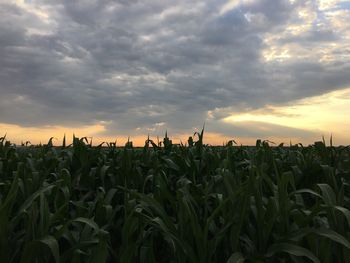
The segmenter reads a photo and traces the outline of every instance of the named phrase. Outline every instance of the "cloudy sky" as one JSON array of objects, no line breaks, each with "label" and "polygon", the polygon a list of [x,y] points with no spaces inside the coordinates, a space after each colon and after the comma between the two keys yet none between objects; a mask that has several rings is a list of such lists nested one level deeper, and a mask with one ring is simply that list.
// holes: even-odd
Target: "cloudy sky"
[{"label": "cloudy sky", "polygon": [[97,140],[123,140],[128,136],[140,144],[149,133],[151,137],[164,135],[165,129],[176,140],[184,140],[205,123],[207,143],[218,144],[233,138],[244,144],[254,143],[257,138],[268,139],[278,142],[297,142],[310,143],[332,133],[336,143],[350,145],[350,1],[324,0],[190,0],[86,0],[82,1],[62,0],[0,0],[0,131],[16,142],[30,140],[35,143],[54,136],[59,139],[74,132],[79,136],[92,136]]}]

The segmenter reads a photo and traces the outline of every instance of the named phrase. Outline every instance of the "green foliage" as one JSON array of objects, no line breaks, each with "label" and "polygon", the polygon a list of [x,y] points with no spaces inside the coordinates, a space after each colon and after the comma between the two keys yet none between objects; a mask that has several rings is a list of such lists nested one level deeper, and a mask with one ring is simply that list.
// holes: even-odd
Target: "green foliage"
[{"label": "green foliage", "polygon": [[255,147],[236,146],[234,139],[221,148],[203,144],[204,128],[189,138],[188,146],[173,144],[166,133],[163,141],[156,143],[148,138],[142,148],[134,147],[130,140],[122,147],[117,147],[117,142],[105,143],[92,147],[92,139],[74,137],[72,145],[66,145],[65,136],[61,147],[54,147],[52,137],[46,145],[36,146],[26,143],[19,147],[12,145],[5,136],[0,138],[0,256],[2,262],[196,262],[350,262],[350,148],[326,146],[324,140],[313,145],[270,146],[272,142],[258,140]]}]

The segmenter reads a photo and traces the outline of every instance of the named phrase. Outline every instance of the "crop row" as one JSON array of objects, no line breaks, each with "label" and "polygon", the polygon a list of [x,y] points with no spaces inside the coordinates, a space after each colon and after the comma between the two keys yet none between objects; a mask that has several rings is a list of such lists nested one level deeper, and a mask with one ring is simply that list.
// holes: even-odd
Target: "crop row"
[{"label": "crop row", "polygon": [[73,145],[54,147],[51,139],[47,145],[39,146],[16,147],[4,138],[0,138],[0,254],[2,262],[201,262],[350,262],[350,184],[350,148],[328,146],[322,141],[306,147],[299,145],[270,147],[269,142],[258,140],[255,147],[235,146],[233,140],[223,147],[214,147],[203,144],[203,131],[188,140],[188,145],[174,145],[166,135],[161,145],[147,139],[144,148],[133,148],[131,141],[121,148],[112,143],[96,146],[90,145],[85,138],[73,138]]}]

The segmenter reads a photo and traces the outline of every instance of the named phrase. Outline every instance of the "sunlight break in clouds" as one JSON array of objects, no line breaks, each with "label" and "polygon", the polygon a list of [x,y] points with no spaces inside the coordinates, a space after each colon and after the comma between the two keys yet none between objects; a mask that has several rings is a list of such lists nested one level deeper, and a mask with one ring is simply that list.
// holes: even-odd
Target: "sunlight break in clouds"
[{"label": "sunlight break in clouds", "polygon": [[220,15],[222,15],[234,9],[243,5],[250,4],[254,4],[252,3],[259,1],[257,0],[230,0],[222,6],[220,10]]},{"label": "sunlight break in clouds", "polygon": [[250,112],[239,114],[234,114],[223,119],[224,122],[231,123],[238,123],[254,121],[256,122],[272,124],[278,124],[286,127],[303,129],[318,132],[320,137],[322,135],[328,135],[332,133],[338,143],[346,144],[348,140],[348,135],[350,132],[350,122],[346,121],[350,115],[350,88],[342,90],[331,92],[323,95],[292,102],[287,105],[275,106],[270,105]]}]

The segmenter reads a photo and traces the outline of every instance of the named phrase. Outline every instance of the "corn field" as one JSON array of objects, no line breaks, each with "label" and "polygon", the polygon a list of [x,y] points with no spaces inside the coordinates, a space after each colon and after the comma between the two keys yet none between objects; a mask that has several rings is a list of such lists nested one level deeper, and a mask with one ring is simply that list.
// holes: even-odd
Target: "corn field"
[{"label": "corn field", "polygon": [[228,262],[350,262],[350,148],[328,145],[323,141],[310,145],[272,146],[271,142],[258,140],[255,147],[236,146],[232,140],[226,146],[216,147],[203,144],[203,131],[189,138],[187,145],[174,145],[167,135],[160,144],[147,139],[144,147],[136,148],[129,142],[123,147],[117,147],[115,142],[93,146],[84,138],[74,138],[71,145],[54,146],[51,139],[46,145],[18,147],[14,146],[3,136],[0,140],[0,262],[183,262],[193,263]]}]

